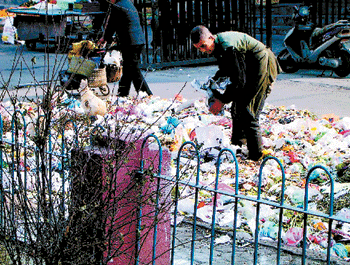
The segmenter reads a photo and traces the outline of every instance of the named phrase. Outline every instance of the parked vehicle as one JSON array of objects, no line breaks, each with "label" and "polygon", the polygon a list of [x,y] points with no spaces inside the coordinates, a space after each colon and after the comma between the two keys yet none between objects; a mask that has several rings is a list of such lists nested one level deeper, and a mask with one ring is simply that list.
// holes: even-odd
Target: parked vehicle
[{"label": "parked vehicle", "polygon": [[277,57],[283,71],[287,73],[293,73],[302,68],[325,69],[332,69],[334,73],[340,77],[346,77],[350,72],[350,23],[346,20],[340,20],[335,23],[329,24],[322,28],[316,28],[310,19],[310,6],[303,5],[299,7],[295,6],[295,11],[293,17],[295,24],[293,28],[287,33],[284,39],[285,48],[279,53]]}]

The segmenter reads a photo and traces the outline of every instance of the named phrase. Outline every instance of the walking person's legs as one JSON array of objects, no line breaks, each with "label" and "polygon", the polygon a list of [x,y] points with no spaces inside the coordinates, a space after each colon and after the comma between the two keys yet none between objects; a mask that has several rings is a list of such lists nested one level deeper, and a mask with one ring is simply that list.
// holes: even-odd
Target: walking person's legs
[{"label": "walking person's legs", "polygon": [[123,74],[119,84],[119,88],[118,91],[120,96],[126,96],[130,93],[131,82],[133,82],[136,92],[143,91],[149,95],[153,95],[147,83],[142,74],[139,66],[140,62],[140,56],[142,49],[143,45],[138,45],[136,46],[131,46],[122,50],[123,62]]}]

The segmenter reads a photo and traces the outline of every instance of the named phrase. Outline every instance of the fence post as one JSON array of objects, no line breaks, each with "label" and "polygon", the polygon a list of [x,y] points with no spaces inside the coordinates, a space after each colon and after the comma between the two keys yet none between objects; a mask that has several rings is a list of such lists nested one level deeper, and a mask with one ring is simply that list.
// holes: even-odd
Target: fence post
[{"label": "fence post", "polygon": [[[152,144],[145,146],[142,138],[134,140],[126,139],[107,139],[108,143],[105,147],[94,146],[72,152],[72,160],[76,161],[72,169],[72,200],[71,219],[76,228],[69,228],[78,234],[80,239],[85,240],[84,234],[87,234],[87,239],[93,235],[99,238],[94,241],[98,247],[92,246],[88,239],[85,245],[90,245],[85,254],[94,256],[100,260],[104,259],[109,265],[130,264],[155,264],[168,265],[170,261],[170,189],[164,183],[154,182],[151,170],[161,168],[162,174],[170,172],[170,152],[163,151],[162,159],[157,159],[160,151],[154,149]],[[86,219],[86,231],[77,231],[88,215],[93,219]],[[85,216],[73,213],[81,209],[85,212]],[[157,248],[154,254],[153,248]],[[160,205],[164,208],[159,209]]]},{"label": "fence post", "polygon": [[0,192],[0,204],[1,202],[0,211],[0,228],[1,230],[4,229],[4,215],[5,217],[4,208],[4,197],[3,178],[3,137],[3,122],[1,114],[0,115],[0,156],[0,168],[1,166],[0,175],[0,183],[1,187]]},{"label": "fence post", "polygon": [[272,7],[271,0],[266,0],[266,36],[266,46],[270,47],[272,50]]}]

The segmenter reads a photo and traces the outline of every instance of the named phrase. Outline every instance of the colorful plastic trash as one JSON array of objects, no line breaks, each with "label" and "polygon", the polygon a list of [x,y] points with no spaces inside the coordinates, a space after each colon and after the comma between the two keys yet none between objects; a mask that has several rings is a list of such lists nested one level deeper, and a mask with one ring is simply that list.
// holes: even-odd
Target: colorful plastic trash
[{"label": "colorful plastic trash", "polygon": [[303,228],[297,227],[293,227],[289,229],[288,230],[285,234],[283,239],[286,244],[290,246],[296,246],[302,241],[303,237]]}]

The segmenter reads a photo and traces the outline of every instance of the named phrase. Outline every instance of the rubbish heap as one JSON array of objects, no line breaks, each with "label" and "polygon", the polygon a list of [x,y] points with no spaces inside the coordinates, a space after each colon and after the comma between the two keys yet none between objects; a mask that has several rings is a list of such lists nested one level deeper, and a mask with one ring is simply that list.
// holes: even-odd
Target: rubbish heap
[{"label": "rubbish heap", "polygon": [[[265,105],[260,122],[263,135],[263,143],[266,155],[274,156],[282,163],[286,176],[285,203],[295,207],[303,207],[307,172],[315,165],[321,165],[327,168],[335,181],[334,194],[334,215],[350,219],[349,181],[350,173],[350,155],[348,151],[350,143],[350,117],[338,117],[331,114],[318,118],[307,110],[301,110],[294,107]],[[193,141],[200,147],[201,161],[200,184],[212,188],[215,183],[216,158],[220,149],[227,148],[235,151],[239,148],[230,144],[231,123],[230,118],[229,105],[225,105],[221,116],[209,113],[205,99],[187,100],[177,94],[173,100],[163,99],[158,97],[118,98],[111,95],[108,99],[109,111],[104,117],[98,116],[89,125],[91,131],[95,126],[110,127],[116,123],[148,134],[153,133],[158,137],[164,147],[168,147],[175,160],[180,146],[187,141]],[[326,220],[315,217],[308,221],[308,239],[309,249],[324,251],[327,246],[327,230],[332,229],[332,253],[348,261],[350,246],[350,223],[334,222],[334,227],[329,228]],[[311,176],[312,181],[309,187],[308,209],[328,213],[330,192],[330,181],[325,172],[316,170]],[[261,186],[262,198],[278,202],[280,198],[282,173],[276,162],[272,161],[266,164],[263,170]],[[258,189],[258,175],[261,163],[238,158],[239,166],[239,193],[256,197]],[[303,225],[302,214],[286,209],[283,213],[283,233],[282,238],[285,245],[300,246],[303,233]],[[266,205],[261,205],[260,218],[260,237],[277,240],[279,210]],[[238,208],[238,229],[252,235],[255,230],[255,204],[247,200],[240,200]],[[216,221],[219,226],[228,228],[233,227],[234,197],[218,195]],[[85,115],[79,99],[66,97],[53,107],[53,124],[65,115]],[[235,193],[235,164],[223,161],[219,176],[218,190]],[[197,217],[208,224],[212,223],[213,194],[202,189],[199,193],[198,213]],[[184,186],[180,188],[182,198],[179,202],[178,209],[182,217],[193,216],[194,208],[194,190]],[[22,103],[16,106],[25,115],[25,119],[32,120],[38,111],[34,105]],[[0,113],[5,125],[10,121],[14,108],[4,101],[0,107]],[[5,127],[3,139],[11,138],[11,132]],[[67,136],[72,132],[74,128],[68,128]],[[174,177],[177,171],[173,165]],[[182,176],[190,178],[194,176]],[[195,167],[196,163],[190,164]],[[76,121],[81,122],[83,118]]]}]

